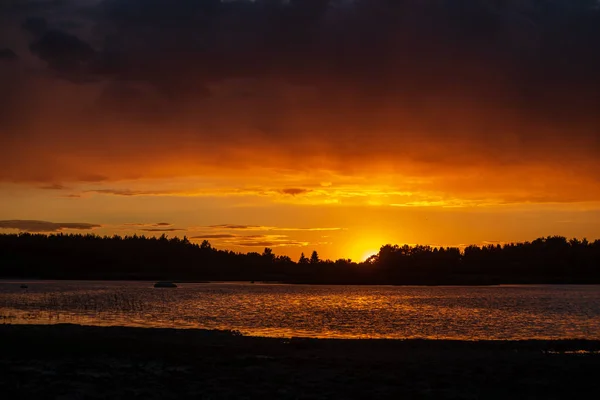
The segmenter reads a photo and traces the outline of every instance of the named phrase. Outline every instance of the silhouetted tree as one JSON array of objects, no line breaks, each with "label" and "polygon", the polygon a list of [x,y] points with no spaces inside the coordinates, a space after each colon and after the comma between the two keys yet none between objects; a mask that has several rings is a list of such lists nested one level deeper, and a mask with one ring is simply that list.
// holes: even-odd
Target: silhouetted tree
[{"label": "silhouetted tree", "polygon": [[279,263],[283,263],[288,264],[294,263],[293,262],[289,256],[285,255],[281,255],[276,257],[276,261]]},{"label": "silhouetted tree", "polygon": [[302,252],[298,262],[300,264],[307,264],[308,262],[308,260],[305,256],[303,252]]},{"label": "silhouetted tree", "polygon": [[316,250],[312,252],[310,259],[310,263],[313,264],[318,264],[320,261],[317,251]]},{"label": "silhouetted tree", "polygon": [[[531,242],[513,243],[466,247],[462,252],[459,248],[445,247],[394,245],[388,244],[381,247],[379,253],[360,264],[345,259],[321,261],[315,250],[308,260],[303,253],[296,264],[287,255],[275,256],[272,249],[266,247],[262,253],[250,252],[245,254],[215,249],[205,239],[200,245],[190,242],[187,238],[149,237],[135,235],[102,237],[93,235],[54,234],[50,235],[22,233],[0,235],[0,277],[10,278],[66,279],[237,280],[269,280],[291,282],[338,283],[435,284],[559,283],[600,283],[600,239],[593,242],[556,236],[539,238]],[[309,263],[320,268],[306,268]]]},{"label": "silhouetted tree", "polygon": [[275,258],[275,254],[274,256],[273,251],[271,248],[265,248],[263,252],[262,256],[266,261],[270,263],[274,262]]}]

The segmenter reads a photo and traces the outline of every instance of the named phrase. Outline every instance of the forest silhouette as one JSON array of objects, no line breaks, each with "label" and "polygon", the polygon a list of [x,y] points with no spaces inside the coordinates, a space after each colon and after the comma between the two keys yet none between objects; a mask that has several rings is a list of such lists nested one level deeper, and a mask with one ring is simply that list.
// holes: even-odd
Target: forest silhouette
[{"label": "forest silhouette", "polygon": [[478,246],[472,245],[465,248],[447,247],[383,245],[378,253],[360,264],[347,259],[321,260],[315,250],[308,258],[303,253],[297,263],[285,255],[275,255],[272,249],[267,248],[262,252],[237,253],[232,251],[216,249],[206,240],[199,244],[190,242],[186,237],[105,236],[73,234],[0,234],[0,277],[28,279],[71,279],[207,281],[217,280],[333,284],[408,284],[441,285],[504,284],[600,284],[600,239],[593,242],[556,236],[539,238],[531,242]]}]

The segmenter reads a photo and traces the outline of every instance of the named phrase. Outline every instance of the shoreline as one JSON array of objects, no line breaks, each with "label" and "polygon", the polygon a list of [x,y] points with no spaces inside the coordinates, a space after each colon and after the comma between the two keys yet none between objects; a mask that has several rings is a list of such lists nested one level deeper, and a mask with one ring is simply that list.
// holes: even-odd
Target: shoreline
[{"label": "shoreline", "polygon": [[[564,282],[560,283],[552,282],[539,282],[515,283],[511,282],[503,283],[424,283],[374,283],[366,282],[362,283],[358,282],[321,282],[285,281],[268,281],[258,280],[254,281],[242,280],[216,280],[212,281],[208,280],[172,280],[166,279],[160,281],[166,281],[178,284],[235,284],[278,285],[287,285],[298,286],[303,285],[326,286],[376,286],[399,287],[499,287],[522,286],[600,286],[600,282]],[[42,283],[61,282],[125,282],[129,283],[134,282],[142,282],[153,284],[158,280],[142,279],[109,279],[101,278],[97,279],[59,278],[38,279],[34,278],[24,278],[0,277],[0,284]]]},{"label": "shoreline", "polygon": [[[349,343],[354,346],[368,343],[372,344],[415,347],[424,344],[430,348],[432,344],[459,345],[486,348],[491,347],[502,348],[536,350],[542,351],[556,348],[574,350],[583,348],[595,351],[600,351],[600,340],[579,338],[543,339],[538,338],[524,339],[478,339],[468,340],[464,339],[408,338],[324,338],[296,336],[292,337],[280,337],[245,335],[236,330],[228,330],[193,328],[157,327],[109,325],[88,325],[73,323],[35,324],[17,324],[5,323],[0,325],[0,337],[16,335],[39,334],[56,338],[60,335],[65,335],[89,339],[99,335],[106,339],[113,339],[127,337],[135,337],[140,339],[161,337],[178,343],[184,339],[200,339],[244,341],[253,342],[264,341],[270,344],[285,345],[295,342],[300,342],[316,344],[325,343],[332,345],[338,345],[342,343]],[[193,342],[186,342],[185,345],[192,346]]]},{"label": "shoreline", "polygon": [[15,318],[0,316],[0,335],[23,329],[40,331],[50,328],[48,333],[77,334],[84,330],[96,335],[102,331],[103,335],[145,335],[145,331],[154,331],[156,335],[177,338],[183,334],[176,332],[184,332],[191,337],[206,338],[221,338],[229,337],[247,341],[258,340],[272,341],[274,343],[295,341],[334,342],[366,342],[384,342],[388,344],[399,343],[414,344],[423,343],[472,344],[476,346],[496,346],[502,343],[506,348],[510,346],[536,348],[542,350],[551,349],[554,344],[574,351],[581,350],[580,346],[593,352],[600,352],[600,339],[590,339],[582,337],[568,337],[554,338],[542,337],[520,338],[473,338],[441,337],[396,337],[357,335],[353,336],[337,335],[325,336],[311,335],[297,336],[281,334],[276,335],[260,334],[255,334],[250,331],[244,332],[236,329],[204,328],[196,326],[181,326],[173,324],[169,326],[160,325],[136,324],[124,325],[117,323],[109,323],[61,322],[41,323],[37,321],[29,322],[15,322]]},{"label": "shoreline", "polygon": [[242,336],[234,332],[191,329],[102,327],[63,324],[55,325],[7,325],[0,325],[0,383],[8,397],[26,399],[66,396],[70,398],[198,398],[282,398],[286,399],[361,398],[390,398],[402,395],[412,398],[483,398],[499,399],[509,397],[572,398],[575,393],[600,393],[597,376],[600,371],[600,341],[588,340],[461,341],[455,340],[397,339],[319,339],[297,338],[288,339]]}]

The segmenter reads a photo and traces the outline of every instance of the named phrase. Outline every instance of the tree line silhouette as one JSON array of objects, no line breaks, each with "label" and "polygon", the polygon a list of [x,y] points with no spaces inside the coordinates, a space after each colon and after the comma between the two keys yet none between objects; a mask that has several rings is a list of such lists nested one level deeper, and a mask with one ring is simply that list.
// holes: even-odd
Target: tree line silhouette
[{"label": "tree line silhouette", "polygon": [[383,245],[378,254],[359,264],[348,259],[322,260],[315,250],[308,258],[303,253],[297,262],[284,255],[275,255],[272,249],[266,247],[262,253],[255,252],[243,253],[216,249],[206,240],[199,244],[191,242],[185,237],[105,236],[73,234],[21,234],[0,234],[0,278],[52,279],[119,279],[197,281],[223,280],[242,281],[274,281],[290,283],[349,284],[533,284],[600,283],[600,239],[593,242],[556,236],[541,238],[528,242],[479,246],[472,245],[465,248],[447,247]]}]

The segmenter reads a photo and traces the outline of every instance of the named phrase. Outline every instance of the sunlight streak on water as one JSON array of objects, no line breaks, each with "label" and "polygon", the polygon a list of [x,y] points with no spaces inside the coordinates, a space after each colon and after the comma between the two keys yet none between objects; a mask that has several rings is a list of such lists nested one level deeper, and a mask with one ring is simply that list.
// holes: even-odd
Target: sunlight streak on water
[{"label": "sunlight streak on water", "polygon": [[246,335],[279,337],[354,338],[424,338],[469,340],[492,339],[554,339],[573,338],[600,339],[600,286],[420,287],[275,285],[230,283],[182,284],[176,289],[156,289],[148,282],[28,282],[29,289],[19,289],[19,282],[0,282],[0,323],[39,324],[74,323],[89,325],[220,329],[237,330]]}]

